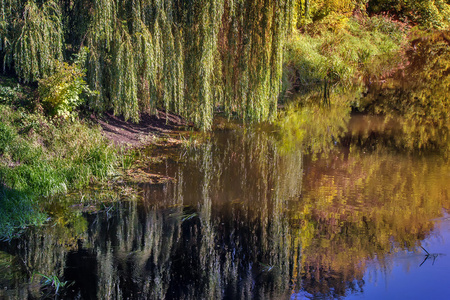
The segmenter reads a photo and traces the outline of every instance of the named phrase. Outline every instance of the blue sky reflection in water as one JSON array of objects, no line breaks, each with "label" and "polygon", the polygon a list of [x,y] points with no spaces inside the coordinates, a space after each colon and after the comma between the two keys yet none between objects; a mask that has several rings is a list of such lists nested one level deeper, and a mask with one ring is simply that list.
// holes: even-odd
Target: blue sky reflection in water
[{"label": "blue sky reflection in water", "polygon": [[[309,155],[300,147],[285,147],[283,139],[261,130],[236,129],[215,132],[203,143],[193,148],[176,150],[156,165],[141,166],[143,170],[175,178],[175,182],[153,186],[142,184],[137,187],[143,201],[127,200],[95,209],[78,199],[73,202],[56,199],[51,206],[53,224],[32,230],[21,239],[1,244],[1,270],[16,270],[1,279],[0,299],[37,299],[42,293],[36,281],[30,283],[30,273],[57,275],[61,280],[74,283],[60,293],[63,299],[343,299],[444,299],[448,296],[449,244],[450,223],[445,212],[450,206],[449,187],[450,167],[446,159],[438,155],[411,155],[385,149],[368,149],[353,142],[336,148],[332,139],[320,138],[322,146],[329,142],[332,148],[323,155]],[[421,245],[431,254],[424,263],[425,253]],[[10,267],[16,261],[18,267]]]},{"label": "blue sky reflection in water", "polygon": [[437,221],[436,228],[429,237],[422,242],[423,247],[429,252],[429,256],[420,247],[416,253],[406,252],[399,253],[388,258],[392,261],[392,269],[385,272],[375,263],[369,266],[365,274],[365,281],[364,294],[357,296],[351,296],[347,299],[447,299],[450,294],[450,281],[448,274],[450,267],[450,219],[448,215],[444,219]]},{"label": "blue sky reflection in water", "polygon": [[[445,215],[447,216],[436,221],[436,229],[425,239],[421,243],[428,253],[419,247],[416,251],[401,251],[395,254],[389,255],[384,259],[390,261],[390,267],[382,269],[376,259],[368,264],[363,278],[364,282],[361,291],[341,297],[340,299],[365,299],[369,300],[388,299],[447,299],[450,294],[450,284],[448,274],[450,267],[450,215]],[[302,290],[291,295],[291,299],[328,299],[322,295],[313,295]]]}]

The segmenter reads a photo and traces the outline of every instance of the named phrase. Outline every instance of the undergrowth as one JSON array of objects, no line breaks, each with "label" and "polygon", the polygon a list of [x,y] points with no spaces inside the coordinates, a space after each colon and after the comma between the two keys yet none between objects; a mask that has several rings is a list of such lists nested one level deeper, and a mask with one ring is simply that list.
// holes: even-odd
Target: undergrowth
[{"label": "undergrowth", "polygon": [[285,55],[285,79],[287,83],[286,90],[297,92],[308,92],[322,86],[325,81],[347,87],[379,78],[388,73],[402,61],[402,57],[399,53],[402,45],[406,40],[407,29],[405,24],[397,22],[385,16],[375,16],[370,18],[363,16],[348,16],[337,14],[331,14],[320,21],[312,23],[294,31],[287,43]]},{"label": "undergrowth", "polygon": [[2,78],[0,88],[0,238],[10,237],[16,229],[28,225],[42,222],[42,215],[36,207],[35,198],[42,196],[49,196],[58,193],[64,193],[69,189],[83,187],[92,182],[102,181],[114,173],[118,159],[117,149],[111,146],[102,135],[98,127],[81,120],[50,119],[39,110],[39,105],[33,105],[34,99],[28,99],[25,89],[13,81],[7,81]]}]

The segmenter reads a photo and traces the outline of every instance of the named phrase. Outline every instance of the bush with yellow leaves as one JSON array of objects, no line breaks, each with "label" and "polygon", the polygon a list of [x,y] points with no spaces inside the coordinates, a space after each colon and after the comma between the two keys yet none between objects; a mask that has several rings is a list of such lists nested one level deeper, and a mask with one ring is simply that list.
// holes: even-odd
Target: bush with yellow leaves
[{"label": "bush with yellow leaves", "polygon": [[69,64],[65,62],[57,65],[55,72],[51,75],[39,80],[38,92],[44,108],[49,115],[54,117],[71,118],[76,116],[74,109],[83,103],[83,98],[81,97],[84,92],[87,95],[92,94],[92,91],[88,87],[84,79],[86,70],[82,68],[82,65],[85,61],[86,55],[86,51],[82,50],[73,64]]}]

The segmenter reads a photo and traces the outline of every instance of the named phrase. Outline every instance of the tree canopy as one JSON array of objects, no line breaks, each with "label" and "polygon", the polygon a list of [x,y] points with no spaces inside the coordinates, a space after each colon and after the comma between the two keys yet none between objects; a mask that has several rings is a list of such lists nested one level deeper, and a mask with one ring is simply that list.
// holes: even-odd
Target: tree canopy
[{"label": "tree canopy", "polygon": [[83,47],[88,47],[86,66],[88,86],[97,93],[88,100],[89,107],[98,111],[112,110],[128,119],[138,121],[140,112],[163,108],[182,115],[204,129],[208,129],[211,125],[214,108],[219,105],[230,115],[235,114],[244,119],[253,120],[267,119],[274,115],[281,82],[283,45],[292,14],[293,1],[271,0],[191,0],[187,1],[171,0],[93,0],[58,1],[52,0],[0,0],[0,15],[1,61],[4,72],[15,73],[23,82],[33,82],[52,75],[61,63]]}]

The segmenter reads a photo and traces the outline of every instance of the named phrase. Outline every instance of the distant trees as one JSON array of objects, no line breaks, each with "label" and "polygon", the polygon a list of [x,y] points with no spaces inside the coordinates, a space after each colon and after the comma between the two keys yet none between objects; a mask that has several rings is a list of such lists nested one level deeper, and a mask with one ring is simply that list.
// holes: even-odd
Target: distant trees
[{"label": "distant trees", "polygon": [[339,1],[337,0],[296,0],[295,5],[296,11],[294,15],[298,24],[303,24],[323,18],[332,13],[338,13],[343,14],[358,11],[366,12],[370,14],[374,14],[385,13],[393,15],[404,21],[411,21],[427,27],[439,28],[446,27],[450,21],[450,8],[449,1],[443,0],[348,0]]},{"label": "distant trees", "polygon": [[368,0],[368,13],[376,13],[385,12],[396,15],[401,19],[412,21],[424,26],[438,28],[446,27],[450,21],[450,7],[448,3],[450,1],[440,0],[414,0],[410,1],[400,0]]},{"label": "distant trees", "polygon": [[295,5],[294,22],[296,22],[297,26],[306,24],[323,18],[333,13],[344,14],[350,14],[356,11],[365,11],[368,0],[296,0]]}]

